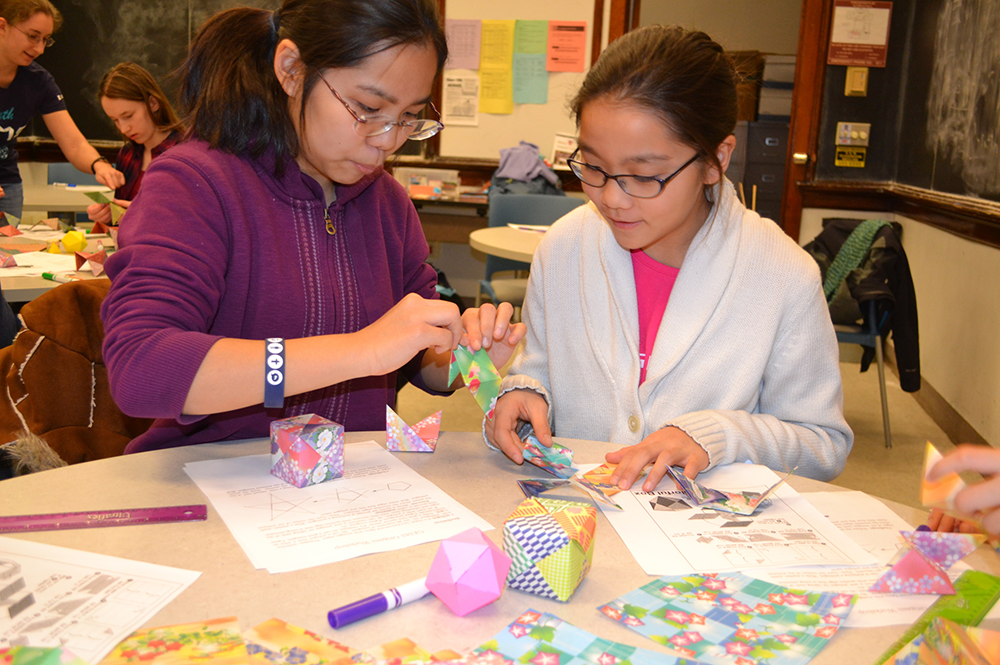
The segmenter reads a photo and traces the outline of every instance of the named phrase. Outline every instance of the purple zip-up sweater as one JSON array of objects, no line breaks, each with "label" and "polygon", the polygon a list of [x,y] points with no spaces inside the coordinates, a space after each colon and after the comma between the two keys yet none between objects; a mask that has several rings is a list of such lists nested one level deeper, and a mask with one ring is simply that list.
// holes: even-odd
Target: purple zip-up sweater
[{"label": "purple zip-up sweater", "polygon": [[[425,262],[429,252],[416,211],[402,187],[382,169],[351,186],[337,186],[337,199],[327,210],[337,233],[327,234],[324,196],[318,183],[289,161],[281,178],[274,177],[273,158],[254,161],[209,148],[203,141],[189,141],[173,148],[149,165],[141,191],[127,213],[119,237],[120,248],[105,264],[113,285],[101,311],[106,333],[103,350],[113,397],[127,415],[157,418],[152,428],[129,444],[126,453],[216,441],[268,436],[271,420],[313,412],[344,425],[350,431],[384,429],[385,405],[395,401],[395,375],[361,378],[285,399],[285,409],[265,410],[262,405],[206,416],[180,415],[194,376],[211,346],[222,337],[263,340],[268,337],[298,338],[357,331],[374,322],[409,292],[436,299],[436,272]],[[402,369],[419,386],[419,356]]]}]

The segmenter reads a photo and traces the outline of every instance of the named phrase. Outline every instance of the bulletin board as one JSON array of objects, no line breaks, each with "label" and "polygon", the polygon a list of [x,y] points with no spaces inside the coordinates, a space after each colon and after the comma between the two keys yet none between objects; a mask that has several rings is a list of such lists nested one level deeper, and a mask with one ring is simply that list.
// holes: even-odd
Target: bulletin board
[{"label": "bulletin board", "polygon": [[[479,125],[473,127],[449,126],[441,133],[440,154],[443,158],[474,158],[499,159],[501,149],[518,145],[523,140],[536,144],[543,155],[550,158],[556,133],[576,133],[575,122],[570,115],[569,104],[585,77],[585,73],[549,72],[547,104],[515,104],[513,114],[479,114]],[[585,62],[589,65],[591,58],[594,12],[594,0],[508,0],[504,2],[486,3],[481,0],[446,0],[445,17],[452,19],[585,21],[587,25]]]}]

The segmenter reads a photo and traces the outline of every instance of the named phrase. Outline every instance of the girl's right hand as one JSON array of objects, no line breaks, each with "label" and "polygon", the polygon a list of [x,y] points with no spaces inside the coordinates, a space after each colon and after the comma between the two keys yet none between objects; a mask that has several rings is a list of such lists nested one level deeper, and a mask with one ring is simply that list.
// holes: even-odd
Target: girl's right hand
[{"label": "girl's right hand", "polygon": [[433,299],[425,299],[414,293],[409,293],[374,323],[359,332],[365,342],[361,351],[369,356],[369,376],[381,376],[397,370],[424,350],[433,348],[437,353],[448,353],[457,347],[464,331],[458,307],[454,303]]},{"label": "girl's right hand", "polygon": [[528,389],[512,390],[500,397],[495,408],[493,419],[485,421],[485,432],[487,439],[515,463],[522,464],[524,460],[523,455],[524,444],[519,437],[517,431],[524,422],[529,422],[534,429],[534,433],[539,442],[546,446],[552,446],[552,437],[548,422],[548,406],[546,401],[540,394]]},{"label": "girl's right hand", "polygon": [[111,219],[110,204],[103,204],[95,203],[88,205],[87,210],[89,219],[94,222],[98,222],[110,225]]}]

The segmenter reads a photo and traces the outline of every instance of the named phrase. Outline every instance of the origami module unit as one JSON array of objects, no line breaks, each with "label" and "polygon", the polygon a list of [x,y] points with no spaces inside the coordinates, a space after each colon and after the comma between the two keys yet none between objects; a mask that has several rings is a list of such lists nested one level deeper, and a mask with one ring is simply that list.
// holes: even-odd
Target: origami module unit
[{"label": "origami module unit", "polygon": [[574,453],[571,449],[554,444],[550,447],[542,445],[532,433],[526,438],[523,453],[524,460],[543,469],[560,478],[567,479],[571,478],[579,472],[573,465],[573,459]]},{"label": "origami module unit", "polygon": [[9,224],[0,228],[0,234],[5,236],[12,237],[22,235],[22,232],[18,230],[15,226]]},{"label": "origami module unit", "polygon": [[459,346],[453,351],[449,371],[449,386],[461,374],[467,386],[488,419],[492,419],[502,379],[485,349],[481,349],[474,353],[467,347]]},{"label": "origami module unit", "polygon": [[271,474],[299,488],[342,477],[344,468],[344,426],[313,414],[272,421],[271,426]]},{"label": "origami module unit", "polygon": [[111,212],[112,224],[118,225],[120,220],[126,209],[118,204],[114,203],[112,199],[100,192],[85,192],[86,196],[97,203],[102,204],[108,204]]},{"label": "origami module unit", "polygon": [[433,560],[425,582],[427,589],[445,604],[456,615],[463,616],[500,598],[503,591],[505,579],[511,566],[511,559],[480,530],[474,527],[442,541]]},{"label": "origami module unit", "polygon": [[386,410],[386,448],[392,452],[419,452],[434,453],[439,436],[442,411],[434,413],[411,427],[404,422],[400,416],[387,405]]},{"label": "origami module unit", "polygon": [[570,598],[589,571],[592,563],[596,522],[596,508],[590,504],[538,497],[527,499],[505,520],[503,534],[504,550],[513,561],[507,577],[507,585],[513,588],[564,602]]},{"label": "origami module unit", "polygon": [[82,270],[85,264],[93,273],[95,277],[100,276],[104,271],[104,264],[107,258],[107,252],[102,249],[100,251],[91,253],[80,251],[75,252],[76,270]]},{"label": "origami module unit", "polygon": [[62,238],[61,243],[63,250],[67,253],[74,253],[82,251],[87,247],[87,240],[85,235],[81,231],[73,231],[68,231]]},{"label": "origami module unit", "polygon": [[684,494],[693,507],[704,507],[719,511],[743,515],[751,515],[794,473],[794,469],[776,483],[762,492],[752,492],[748,491],[737,493],[717,490],[705,487],[683,475],[683,471],[669,466],[665,468],[668,475],[674,480],[677,486]]},{"label": "origami module unit", "polygon": [[897,556],[890,564],[890,569],[883,573],[869,590],[874,592],[952,595],[957,593],[946,570],[973,551],[985,540],[985,535],[923,531],[900,531],[904,545]]},{"label": "origami module unit", "polygon": [[13,255],[3,251],[0,251],[0,268],[5,268],[16,267],[17,263]]},{"label": "origami module unit", "polygon": [[91,235],[99,234],[103,233],[108,234],[110,230],[109,226],[101,222],[96,221],[90,231]]}]

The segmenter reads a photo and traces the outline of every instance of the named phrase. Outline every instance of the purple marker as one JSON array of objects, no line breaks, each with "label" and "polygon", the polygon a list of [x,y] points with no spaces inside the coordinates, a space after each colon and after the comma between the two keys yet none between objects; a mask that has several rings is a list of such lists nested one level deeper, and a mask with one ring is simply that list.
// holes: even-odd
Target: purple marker
[{"label": "purple marker", "polygon": [[417,600],[430,593],[425,584],[425,577],[355,602],[328,612],[328,621],[332,628],[340,628],[357,621],[396,608],[403,604]]}]

